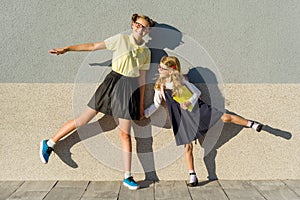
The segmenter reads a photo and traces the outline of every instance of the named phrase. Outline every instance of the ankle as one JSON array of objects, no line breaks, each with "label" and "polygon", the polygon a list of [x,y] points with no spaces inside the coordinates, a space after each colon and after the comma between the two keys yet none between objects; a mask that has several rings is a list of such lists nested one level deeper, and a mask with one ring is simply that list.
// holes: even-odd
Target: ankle
[{"label": "ankle", "polygon": [[190,183],[194,183],[197,182],[198,178],[197,180],[197,176],[195,172],[191,172],[189,173],[190,177]]},{"label": "ankle", "polygon": [[257,131],[260,132],[262,128],[262,124],[260,124],[260,123],[248,120],[247,126],[248,128],[252,128]]},{"label": "ankle", "polygon": [[51,139],[50,138],[47,142],[48,147],[52,148],[53,149],[55,147],[56,143]]},{"label": "ankle", "polygon": [[131,172],[125,172],[124,175],[124,179],[128,179],[129,177],[133,177],[132,176]]}]

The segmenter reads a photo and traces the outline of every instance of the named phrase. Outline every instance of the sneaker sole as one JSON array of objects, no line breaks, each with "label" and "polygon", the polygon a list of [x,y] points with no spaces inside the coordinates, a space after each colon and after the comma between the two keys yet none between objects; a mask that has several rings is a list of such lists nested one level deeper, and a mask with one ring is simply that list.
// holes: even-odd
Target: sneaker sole
[{"label": "sneaker sole", "polygon": [[194,187],[198,186],[198,181],[195,182],[191,183],[188,183],[187,186],[189,187]]},{"label": "sneaker sole", "polygon": [[126,183],[122,182],[124,183],[122,184],[131,190],[136,190],[140,188],[140,186],[131,186]]},{"label": "sneaker sole", "polygon": [[39,152],[40,158],[42,162],[42,163],[47,164],[47,163],[42,154],[43,145],[43,141],[41,141],[40,144],[40,148]]},{"label": "sneaker sole", "polygon": [[262,124],[258,125],[258,126],[256,130],[257,132],[261,132],[263,125]]}]

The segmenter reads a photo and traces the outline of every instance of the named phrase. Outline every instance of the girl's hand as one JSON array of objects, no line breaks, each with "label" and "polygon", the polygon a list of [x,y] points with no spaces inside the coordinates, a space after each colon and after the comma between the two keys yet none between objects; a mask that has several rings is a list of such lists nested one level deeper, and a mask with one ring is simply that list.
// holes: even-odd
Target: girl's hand
[{"label": "girl's hand", "polygon": [[52,49],[47,52],[53,54],[54,54],[58,55],[66,53],[68,51],[67,48],[59,48],[57,49]]},{"label": "girl's hand", "polygon": [[185,110],[189,108],[188,107],[192,104],[191,103],[190,101],[185,101],[187,102],[184,102],[180,104],[181,108]]}]

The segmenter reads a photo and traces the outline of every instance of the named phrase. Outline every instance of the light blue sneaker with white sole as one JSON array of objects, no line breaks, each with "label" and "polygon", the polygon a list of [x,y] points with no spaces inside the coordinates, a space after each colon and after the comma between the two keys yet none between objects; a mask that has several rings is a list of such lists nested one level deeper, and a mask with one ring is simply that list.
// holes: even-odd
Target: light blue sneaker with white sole
[{"label": "light blue sneaker with white sole", "polygon": [[134,181],[134,180],[132,176],[128,178],[123,180],[123,185],[127,187],[131,190],[136,190],[140,188],[140,185]]},{"label": "light blue sneaker with white sole", "polygon": [[47,145],[47,141],[49,140],[43,140],[42,142],[41,140],[40,146],[40,150],[39,152],[41,161],[45,164],[47,164],[51,153],[53,150],[53,148],[52,148]]}]

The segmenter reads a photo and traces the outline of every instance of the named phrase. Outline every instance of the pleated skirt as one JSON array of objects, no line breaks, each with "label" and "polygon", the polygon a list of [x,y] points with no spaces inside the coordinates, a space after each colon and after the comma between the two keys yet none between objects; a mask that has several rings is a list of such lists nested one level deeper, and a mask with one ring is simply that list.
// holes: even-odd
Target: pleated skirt
[{"label": "pleated skirt", "polygon": [[133,120],[139,120],[140,118],[139,103],[140,105],[140,94],[138,81],[138,77],[127,77],[120,74],[112,70],[105,78],[105,79],[99,86],[90,100],[88,106],[93,109],[104,114],[114,116],[112,117]]}]

